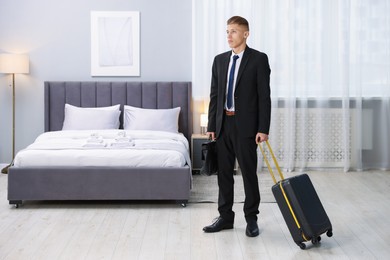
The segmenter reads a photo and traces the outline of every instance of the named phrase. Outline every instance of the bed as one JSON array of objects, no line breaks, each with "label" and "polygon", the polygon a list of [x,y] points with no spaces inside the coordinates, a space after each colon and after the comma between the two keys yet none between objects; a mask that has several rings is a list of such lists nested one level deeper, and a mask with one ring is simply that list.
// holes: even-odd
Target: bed
[{"label": "bed", "polygon": [[[191,186],[191,162],[184,165],[172,167],[149,166],[145,165],[141,167],[117,165],[71,165],[13,165],[9,168],[8,179],[8,201],[17,207],[25,201],[44,200],[173,200],[178,202],[185,207],[189,198]],[[191,138],[192,130],[191,83],[187,82],[44,82],[44,124],[45,136],[61,131],[64,124],[65,104],[81,107],[102,107],[120,105],[120,114],[119,129],[123,129],[123,115],[124,107],[128,106],[147,109],[168,109],[180,107],[180,113],[178,119],[178,130],[185,138],[187,142]]]}]

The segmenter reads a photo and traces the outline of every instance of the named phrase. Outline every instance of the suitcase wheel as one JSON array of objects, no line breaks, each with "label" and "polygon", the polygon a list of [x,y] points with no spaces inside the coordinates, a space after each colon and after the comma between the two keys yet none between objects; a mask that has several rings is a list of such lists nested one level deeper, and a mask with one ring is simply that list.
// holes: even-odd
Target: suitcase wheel
[{"label": "suitcase wheel", "polygon": [[312,238],[311,241],[313,245],[319,244],[318,243],[321,241],[321,237],[319,236],[316,238]]},{"label": "suitcase wheel", "polygon": [[306,247],[306,246],[303,242],[297,243],[297,244],[303,251]]},{"label": "suitcase wheel", "polygon": [[326,234],[327,234],[328,237],[332,237],[333,235],[333,234],[332,230],[328,230]]}]

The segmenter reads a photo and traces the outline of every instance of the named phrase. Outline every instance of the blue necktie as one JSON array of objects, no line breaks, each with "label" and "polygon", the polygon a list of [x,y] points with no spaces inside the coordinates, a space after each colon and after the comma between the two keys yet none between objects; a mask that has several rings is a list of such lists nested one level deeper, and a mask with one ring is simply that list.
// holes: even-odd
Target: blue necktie
[{"label": "blue necktie", "polygon": [[228,86],[227,103],[227,107],[228,109],[232,108],[233,104],[233,90],[235,69],[236,61],[239,57],[238,55],[234,55],[233,57],[233,61],[230,72],[229,77]]}]

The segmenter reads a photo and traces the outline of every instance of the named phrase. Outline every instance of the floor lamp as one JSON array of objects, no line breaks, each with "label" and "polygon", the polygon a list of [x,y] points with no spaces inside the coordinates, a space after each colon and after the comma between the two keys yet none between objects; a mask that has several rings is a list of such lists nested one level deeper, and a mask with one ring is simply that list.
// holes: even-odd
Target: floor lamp
[{"label": "floor lamp", "polygon": [[15,156],[15,74],[25,73],[29,73],[29,59],[28,55],[14,54],[0,54],[0,73],[12,74],[12,160],[10,164],[4,168],[3,168],[1,172],[6,174],[8,173],[8,169],[12,164],[12,162]]}]

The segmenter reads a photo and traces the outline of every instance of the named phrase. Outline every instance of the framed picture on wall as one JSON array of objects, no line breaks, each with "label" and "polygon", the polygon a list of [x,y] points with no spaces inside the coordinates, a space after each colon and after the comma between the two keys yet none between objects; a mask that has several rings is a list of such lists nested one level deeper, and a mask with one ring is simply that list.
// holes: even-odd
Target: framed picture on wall
[{"label": "framed picture on wall", "polygon": [[91,76],[140,76],[140,29],[139,12],[135,11],[91,11]]}]

